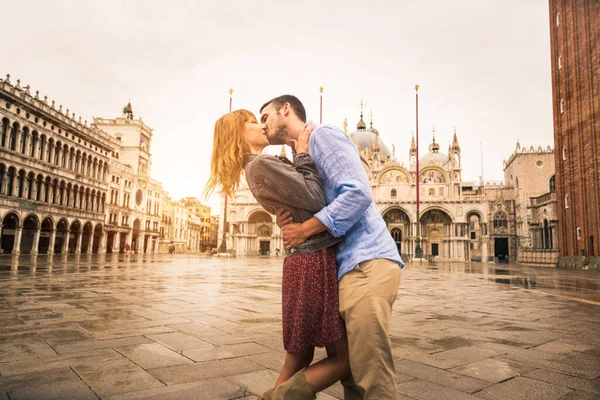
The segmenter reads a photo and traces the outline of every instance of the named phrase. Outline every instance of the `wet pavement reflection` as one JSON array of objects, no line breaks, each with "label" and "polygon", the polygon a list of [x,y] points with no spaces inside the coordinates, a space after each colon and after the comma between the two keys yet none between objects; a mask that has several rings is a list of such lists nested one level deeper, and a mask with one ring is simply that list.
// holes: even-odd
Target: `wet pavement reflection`
[{"label": "wet pavement reflection", "polygon": [[567,270],[555,268],[528,266],[515,264],[493,263],[442,263],[430,264],[425,261],[421,263],[414,261],[412,265],[446,273],[457,274],[468,274],[480,279],[514,288],[525,288],[559,296],[561,295],[576,299],[586,300],[600,303],[600,275],[597,271],[581,270]]},{"label": "wet pavement reflection", "polygon": [[[0,255],[0,399],[28,398],[155,399],[254,399],[274,383],[284,360],[281,332],[281,258],[207,258],[194,255],[107,255],[27,256]],[[400,399],[493,398],[593,398],[600,395],[600,274],[593,271],[575,271],[504,264],[430,263],[407,262],[393,312],[390,333]],[[343,399],[343,388],[338,383],[317,398],[321,399]],[[316,358],[326,355],[320,348]]]}]

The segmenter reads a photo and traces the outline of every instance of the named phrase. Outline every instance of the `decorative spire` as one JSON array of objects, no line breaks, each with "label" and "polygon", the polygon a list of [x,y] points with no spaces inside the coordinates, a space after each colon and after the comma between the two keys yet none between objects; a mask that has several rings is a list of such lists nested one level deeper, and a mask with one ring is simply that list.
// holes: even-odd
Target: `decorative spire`
[{"label": "decorative spire", "polygon": [[378,136],[376,135],[374,139],[374,149],[375,151],[379,151],[380,150]]},{"label": "decorative spire", "polygon": [[456,128],[454,128],[454,132],[452,144],[452,149],[460,151],[460,147],[458,141],[456,132]]},{"label": "decorative spire", "polygon": [[16,89],[20,89],[21,88],[20,85],[20,81],[21,83],[20,79],[17,79],[17,83],[15,87]]},{"label": "decorative spire", "polygon": [[416,150],[416,144],[415,139],[414,132],[412,132],[412,136],[410,150],[412,151]]},{"label": "decorative spire", "polygon": [[10,84],[10,74],[7,73],[6,76],[5,82],[9,84]]},{"label": "decorative spire", "polygon": [[348,126],[347,118],[345,118],[344,121],[343,125],[344,127],[344,131],[347,135],[347,124]]},{"label": "decorative spire", "polygon": [[370,110],[370,127],[372,131],[373,128],[373,116],[372,107]]},{"label": "decorative spire", "polygon": [[132,108],[130,101],[129,101],[127,105],[123,108],[122,113],[125,118],[129,120],[133,120],[134,118]]},{"label": "decorative spire", "polygon": [[357,125],[357,130],[360,131],[365,131],[366,129],[366,124],[363,119],[363,111],[364,103],[362,99],[361,98],[360,107],[361,110],[360,115],[360,120]]},{"label": "decorative spire", "polygon": [[35,99],[39,100],[39,90],[36,90]]}]

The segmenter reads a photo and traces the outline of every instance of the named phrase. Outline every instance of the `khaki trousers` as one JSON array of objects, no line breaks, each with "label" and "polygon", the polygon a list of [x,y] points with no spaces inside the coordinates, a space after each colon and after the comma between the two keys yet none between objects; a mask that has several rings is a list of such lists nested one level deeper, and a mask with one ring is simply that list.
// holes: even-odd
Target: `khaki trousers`
[{"label": "khaki trousers", "polygon": [[350,363],[353,381],[343,380],[345,400],[362,399],[397,399],[395,379],[395,370],[391,350],[391,342],[389,336],[392,306],[396,298],[401,278],[401,269],[398,264],[386,259],[374,259],[359,264],[351,271],[344,275],[339,283],[339,305],[341,315],[345,322],[348,338]]}]

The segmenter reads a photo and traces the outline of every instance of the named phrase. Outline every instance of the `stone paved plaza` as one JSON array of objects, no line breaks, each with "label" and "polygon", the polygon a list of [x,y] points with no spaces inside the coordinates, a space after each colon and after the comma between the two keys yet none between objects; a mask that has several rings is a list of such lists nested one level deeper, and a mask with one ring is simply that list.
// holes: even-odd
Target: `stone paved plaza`
[{"label": "stone paved plaza", "polygon": [[[210,259],[182,256],[108,256],[101,258],[0,256],[0,399],[253,399],[273,384],[284,358],[281,335],[280,297],[281,259]],[[573,271],[500,265],[433,265],[408,264],[404,271],[391,329],[397,376],[399,399],[600,399],[600,274],[590,271]],[[319,395],[319,399],[343,398],[339,384]]]}]

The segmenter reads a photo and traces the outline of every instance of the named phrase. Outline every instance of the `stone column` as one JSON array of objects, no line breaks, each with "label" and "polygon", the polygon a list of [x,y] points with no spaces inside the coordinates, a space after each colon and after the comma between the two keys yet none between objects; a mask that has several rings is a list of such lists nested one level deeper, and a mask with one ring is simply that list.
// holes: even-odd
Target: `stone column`
[{"label": "stone column", "polygon": [[81,254],[81,249],[83,233],[81,229],[77,234],[76,239],[76,243],[75,254]]},{"label": "stone column", "polygon": [[89,239],[87,244],[86,253],[87,255],[92,254],[93,242],[93,233],[89,235]]},{"label": "stone column", "polygon": [[120,232],[116,231],[113,237],[112,249],[112,253],[119,253],[120,251]]},{"label": "stone column", "polygon": [[30,254],[34,255],[38,254],[39,240],[41,232],[41,229],[36,229],[33,240],[32,247]]},{"label": "stone column", "polygon": [[[130,246],[131,248],[132,242],[133,233],[131,229],[130,229],[126,236],[126,244],[127,242]],[[135,251],[137,250],[132,248],[131,250]]]},{"label": "stone column", "polygon": [[145,235],[141,233],[139,234],[138,235],[138,239],[136,253],[141,254],[145,253],[144,252],[144,247]]},{"label": "stone column", "polygon": [[65,233],[66,239],[64,237],[61,250],[61,255],[65,255],[68,254],[68,246],[70,239],[70,232],[68,229]]},{"label": "stone column", "polygon": [[98,250],[98,254],[105,254],[106,252],[107,241],[108,233],[107,231],[103,231],[102,236],[101,236]]},{"label": "stone column", "polygon": [[483,238],[481,238],[481,262],[483,263],[487,263],[488,261],[488,252],[487,254],[488,248],[488,240]]},{"label": "stone column", "polygon": [[14,244],[12,252],[13,255],[19,255],[20,253],[20,249],[22,233],[22,228],[18,226],[15,230]]},{"label": "stone column", "polygon": [[48,255],[52,255],[54,254],[54,250],[56,234],[56,229],[52,229],[50,235],[49,242]]}]

